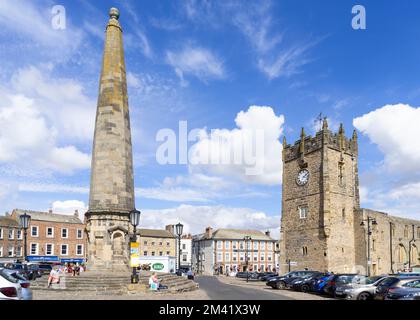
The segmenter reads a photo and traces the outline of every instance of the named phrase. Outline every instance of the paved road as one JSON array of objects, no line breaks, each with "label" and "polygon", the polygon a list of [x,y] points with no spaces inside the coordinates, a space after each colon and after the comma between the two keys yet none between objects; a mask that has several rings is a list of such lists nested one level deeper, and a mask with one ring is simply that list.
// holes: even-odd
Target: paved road
[{"label": "paved road", "polygon": [[229,299],[230,300],[292,300],[291,298],[283,295],[267,292],[263,292],[262,290],[237,286],[233,285],[225,284],[219,281],[216,277],[208,276],[197,276],[195,280],[198,282],[201,290],[204,290],[210,299],[225,300]]}]

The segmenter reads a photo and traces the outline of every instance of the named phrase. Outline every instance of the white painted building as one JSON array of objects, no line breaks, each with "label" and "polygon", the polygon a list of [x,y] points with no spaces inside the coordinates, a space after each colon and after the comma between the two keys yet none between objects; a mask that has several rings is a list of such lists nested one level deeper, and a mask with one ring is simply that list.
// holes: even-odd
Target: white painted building
[{"label": "white painted building", "polygon": [[[213,232],[212,227],[207,227],[205,233],[193,236],[193,268],[195,272],[208,275],[219,274],[226,274],[233,270],[235,272],[248,270],[261,272],[272,271],[277,271],[278,265],[278,249],[277,245],[278,241],[270,237],[270,233],[256,230],[220,229]],[[245,241],[246,236],[250,239]]]},{"label": "white painted building", "polygon": [[181,239],[181,267],[186,267],[190,268],[192,265],[192,237],[189,233],[188,235],[183,235]]}]

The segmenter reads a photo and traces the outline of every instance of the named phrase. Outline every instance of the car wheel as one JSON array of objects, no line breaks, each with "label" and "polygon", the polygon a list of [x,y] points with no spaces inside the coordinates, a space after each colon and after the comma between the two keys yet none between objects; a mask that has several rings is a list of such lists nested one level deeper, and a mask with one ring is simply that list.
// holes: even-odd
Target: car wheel
[{"label": "car wheel", "polygon": [[285,289],[286,285],[284,281],[280,281],[276,283],[276,288],[279,289]]},{"label": "car wheel", "polygon": [[303,292],[309,292],[309,286],[307,285],[302,285],[301,290]]},{"label": "car wheel", "polygon": [[366,292],[363,292],[359,294],[357,298],[357,300],[369,300],[371,299],[371,295],[370,294]]}]

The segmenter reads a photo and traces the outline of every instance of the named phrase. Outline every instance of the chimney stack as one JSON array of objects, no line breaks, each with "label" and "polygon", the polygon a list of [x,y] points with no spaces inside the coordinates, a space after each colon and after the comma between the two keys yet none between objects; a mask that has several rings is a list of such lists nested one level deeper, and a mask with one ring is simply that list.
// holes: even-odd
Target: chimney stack
[{"label": "chimney stack", "polygon": [[173,234],[175,234],[175,226],[172,224],[168,225],[165,226],[165,230],[166,230],[172,233]]},{"label": "chimney stack", "polygon": [[206,238],[211,238],[212,236],[213,231],[212,226],[211,228],[210,226],[206,228],[206,233],[205,231],[206,235]]},{"label": "chimney stack", "polygon": [[74,216],[77,217],[79,216],[79,213],[77,209],[76,209],[74,213]]},{"label": "chimney stack", "polygon": [[53,213],[53,210],[51,209],[49,209],[48,213],[51,214]]}]

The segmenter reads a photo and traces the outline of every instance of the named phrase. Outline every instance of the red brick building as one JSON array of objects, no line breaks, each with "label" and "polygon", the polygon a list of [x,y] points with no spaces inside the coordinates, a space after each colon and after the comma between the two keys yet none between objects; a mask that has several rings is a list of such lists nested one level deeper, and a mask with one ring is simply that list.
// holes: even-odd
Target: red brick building
[{"label": "red brick building", "polygon": [[11,258],[22,259],[24,254],[23,245],[23,231],[19,226],[19,216],[25,213],[25,212],[31,216],[30,224],[27,233],[27,253],[29,261],[70,262],[86,262],[86,247],[87,243],[86,239],[84,223],[79,219],[77,210],[73,215],[55,214],[51,211],[47,212],[39,212],[37,211],[14,209],[11,215],[0,217],[0,237],[0,248],[0,259]]}]

